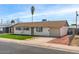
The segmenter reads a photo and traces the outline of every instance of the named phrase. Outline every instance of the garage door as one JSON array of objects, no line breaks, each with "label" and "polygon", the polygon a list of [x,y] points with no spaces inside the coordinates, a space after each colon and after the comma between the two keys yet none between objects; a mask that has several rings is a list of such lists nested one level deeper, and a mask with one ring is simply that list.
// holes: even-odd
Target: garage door
[{"label": "garage door", "polygon": [[60,34],[59,30],[60,31],[61,30],[55,29],[50,29],[50,36],[59,36]]}]

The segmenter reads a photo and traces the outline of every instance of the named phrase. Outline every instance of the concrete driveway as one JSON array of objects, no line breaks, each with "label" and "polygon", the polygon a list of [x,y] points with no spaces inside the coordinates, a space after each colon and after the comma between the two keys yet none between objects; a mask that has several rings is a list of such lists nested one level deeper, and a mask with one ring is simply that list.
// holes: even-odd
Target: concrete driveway
[{"label": "concrete driveway", "polygon": [[36,47],[32,46],[24,45],[22,45],[15,43],[10,42],[12,43],[9,42],[0,42],[0,54],[71,54],[71,52],[61,51],[53,49],[49,49]]},{"label": "concrete driveway", "polygon": [[52,40],[56,39],[57,38],[49,37],[34,37],[33,40],[26,40],[26,43],[30,43],[33,44],[31,43],[36,44],[40,44],[45,43]]}]

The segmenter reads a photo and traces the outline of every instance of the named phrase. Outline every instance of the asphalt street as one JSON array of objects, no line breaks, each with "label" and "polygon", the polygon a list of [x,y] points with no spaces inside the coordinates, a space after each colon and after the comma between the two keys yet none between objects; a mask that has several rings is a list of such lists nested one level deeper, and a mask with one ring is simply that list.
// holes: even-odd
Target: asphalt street
[{"label": "asphalt street", "polygon": [[0,54],[75,54],[71,52],[61,51],[53,49],[42,48],[31,46],[18,44],[17,43],[5,42],[0,42]]}]

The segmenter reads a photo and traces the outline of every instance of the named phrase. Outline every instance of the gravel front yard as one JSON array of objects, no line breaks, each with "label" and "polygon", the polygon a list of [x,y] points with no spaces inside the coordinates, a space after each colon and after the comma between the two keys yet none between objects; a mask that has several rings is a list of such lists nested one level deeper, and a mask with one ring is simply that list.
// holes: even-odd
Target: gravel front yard
[{"label": "gravel front yard", "polygon": [[63,36],[65,37],[57,38],[54,40],[49,41],[48,43],[50,43],[61,44],[68,45],[69,43],[69,37],[67,36]]},{"label": "gravel front yard", "polygon": [[79,46],[79,35],[76,35],[73,39],[71,43],[72,46]]}]

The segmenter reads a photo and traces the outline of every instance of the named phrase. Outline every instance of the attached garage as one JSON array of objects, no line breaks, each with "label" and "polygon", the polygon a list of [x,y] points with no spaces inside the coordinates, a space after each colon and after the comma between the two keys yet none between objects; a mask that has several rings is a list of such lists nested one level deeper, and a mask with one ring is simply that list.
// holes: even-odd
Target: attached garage
[{"label": "attached garage", "polygon": [[51,28],[50,31],[50,36],[59,37],[60,35],[60,30],[58,29]]}]

